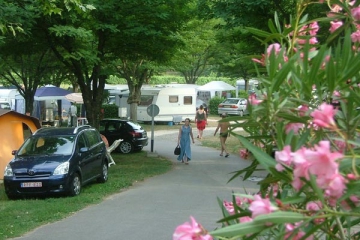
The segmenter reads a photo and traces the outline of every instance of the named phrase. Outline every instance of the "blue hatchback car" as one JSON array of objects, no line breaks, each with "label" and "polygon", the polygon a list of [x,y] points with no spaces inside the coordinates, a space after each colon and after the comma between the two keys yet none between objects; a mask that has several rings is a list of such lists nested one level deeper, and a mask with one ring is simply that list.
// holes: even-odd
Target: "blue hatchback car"
[{"label": "blue hatchback car", "polygon": [[81,126],[69,128],[57,128],[53,127],[38,129],[32,136],[27,139],[19,149],[13,151],[14,157],[6,167],[4,173],[4,180],[5,192],[9,198],[15,198],[23,196],[51,194],[64,194],[74,196],[80,194],[82,186],[94,180],[104,183],[108,178],[108,160],[106,156],[106,149],[105,145],[96,129],[89,126]]}]

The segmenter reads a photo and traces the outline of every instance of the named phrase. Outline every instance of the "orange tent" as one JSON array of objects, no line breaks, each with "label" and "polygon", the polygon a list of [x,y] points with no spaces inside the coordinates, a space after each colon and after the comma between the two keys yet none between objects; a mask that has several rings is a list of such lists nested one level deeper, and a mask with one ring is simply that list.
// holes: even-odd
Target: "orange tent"
[{"label": "orange tent", "polygon": [[11,160],[13,158],[12,151],[17,149],[21,146],[25,139],[31,135],[34,132],[41,127],[39,120],[36,118],[29,116],[13,111],[0,109],[0,131],[1,135],[0,146],[0,179],[3,179],[4,170],[6,166]]}]

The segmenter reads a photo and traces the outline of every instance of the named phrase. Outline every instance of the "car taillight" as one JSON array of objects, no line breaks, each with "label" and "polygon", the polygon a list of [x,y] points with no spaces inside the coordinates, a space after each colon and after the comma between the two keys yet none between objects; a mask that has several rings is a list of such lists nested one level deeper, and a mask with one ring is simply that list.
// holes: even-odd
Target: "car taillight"
[{"label": "car taillight", "polygon": [[238,108],[238,106],[236,105],[232,105],[231,108]]},{"label": "car taillight", "polygon": [[223,105],[219,104],[218,107],[223,107]]},{"label": "car taillight", "polygon": [[142,137],[142,133],[133,131],[129,133],[131,134],[131,135],[136,138],[141,138]]}]

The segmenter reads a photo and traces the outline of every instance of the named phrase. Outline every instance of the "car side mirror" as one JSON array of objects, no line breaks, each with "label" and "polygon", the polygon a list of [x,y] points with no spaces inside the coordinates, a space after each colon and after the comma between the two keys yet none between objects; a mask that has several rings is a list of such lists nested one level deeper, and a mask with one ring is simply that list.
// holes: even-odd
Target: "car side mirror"
[{"label": "car side mirror", "polygon": [[89,149],[88,147],[83,147],[81,148],[80,149],[80,153],[84,153],[90,150]]},{"label": "car side mirror", "polygon": [[17,152],[17,150],[13,150],[12,153],[12,155],[15,155]]}]

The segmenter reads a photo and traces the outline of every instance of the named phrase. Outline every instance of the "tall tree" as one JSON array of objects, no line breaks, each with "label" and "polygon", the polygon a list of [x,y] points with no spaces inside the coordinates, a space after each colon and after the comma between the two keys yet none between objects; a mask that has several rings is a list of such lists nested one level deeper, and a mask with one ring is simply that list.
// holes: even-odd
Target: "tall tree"
[{"label": "tall tree", "polygon": [[176,49],[183,44],[181,39],[178,33],[191,16],[189,9],[191,8],[192,0],[171,0],[165,1],[157,0],[147,1],[145,2],[140,0],[131,2],[127,1],[123,3],[121,8],[118,13],[120,17],[118,22],[121,27],[119,32],[115,34],[116,36],[111,39],[112,52],[116,61],[114,61],[119,77],[125,78],[129,87],[129,93],[128,104],[130,104],[130,118],[137,121],[137,106],[140,101],[141,91],[142,84],[149,82],[151,77],[158,65],[167,63],[172,57]]},{"label": "tall tree", "polygon": [[209,66],[209,64],[214,56],[217,49],[215,46],[216,44],[216,33],[215,26],[220,22],[214,19],[210,20],[201,20],[194,18],[189,21],[184,29],[180,33],[182,39],[184,43],[178,50],[175,54],[171,62],[171,67],[176,71],[181,73],[184,77],[186,83],[191,84],[195,84],[197,80]]}]

